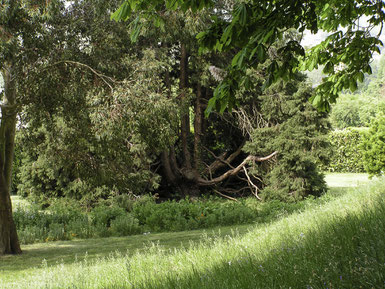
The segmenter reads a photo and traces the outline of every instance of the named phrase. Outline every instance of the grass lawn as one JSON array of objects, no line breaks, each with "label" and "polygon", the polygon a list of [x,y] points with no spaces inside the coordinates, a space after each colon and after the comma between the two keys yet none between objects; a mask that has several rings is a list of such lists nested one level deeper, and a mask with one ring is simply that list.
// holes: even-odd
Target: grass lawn
[{"label": "grass lawn", "polygon": [[125,237],[52,242],[22,246],[25,254],[18,256],[10,256],[0,257],[0,288],[166,288],[213,288],[348,288],[385,288],[385,188],[382,184],[384,180],[376,181],[368,185],[350,189],[340,188],[361,184],[354,181],[360,179],[365,181],[365,177],[344,174],[339,182],[336,174],[328,175],[328,183],[333,191],[324,197],[324,202],[310,203],[306,209],[265,225],[251,225],[224,227],[219,230],[200,230],[184,232],[151,234]]},{"label": "grass lawn", "polygon": [[325,177],[325,179],[329,187],[355,187],[357,186],[366,184],[370,182],[369,175],[365,173],[327,173]]},{"label": "grass lawn", "polygon": [[215,236],[221,238],[234,234],[243,235],[251,229],[254,225],[240,225],[242,226],[223,227],[215,229],[197,230],[181,232],[163,233],[140,235],[124,237],[116,237],[67,241],[60,241],[27,245],[22,245],[23,254],[16,256],[9,255],[0,257],[0,289],[2,282],[6,283],[29,275],[33,272],[37,272],[42,270],[42,264],[49,266],[60,264],[70,264],[79,260],[83,260],[86,256],[89,261],[99,258],[108,257],[111,253],[115,253],[119,252],[126,255],[131,255],[138,251],[143,251],[150,244],[157,244],[166,249],[170,249],[188,247],[194,243],[206,238]]}]

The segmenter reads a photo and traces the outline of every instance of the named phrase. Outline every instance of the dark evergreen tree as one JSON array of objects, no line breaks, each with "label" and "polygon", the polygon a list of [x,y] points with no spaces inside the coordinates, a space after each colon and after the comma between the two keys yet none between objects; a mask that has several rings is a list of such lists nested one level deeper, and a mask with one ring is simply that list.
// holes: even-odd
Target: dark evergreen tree
[{"label": "dark evergreen tree", "polygon": [[329,161],[329,145],[327,134],[330,128],[326,113],[322,113],[316,110],[310,103],[305,101],[313,94],[311,87],[304,82],[304,76],[298,75],[286,84],[282,82],[273,86],[258,98],[260,102],[261,112],[265,121],[265,126],[254,130],[251,134],[251,140],[246,145],[245,150],[253,154],[262,154],[277,150],[278,153],[274,161],[267,166],[258,167],[256,171],[263,176],[263,187],[262,194],[265,199],[276,198],[283,200],[297,200],[310,195],[318,196],[326,191],[326,184],[322,173],[319,168],[320,163],[325,164]]}]

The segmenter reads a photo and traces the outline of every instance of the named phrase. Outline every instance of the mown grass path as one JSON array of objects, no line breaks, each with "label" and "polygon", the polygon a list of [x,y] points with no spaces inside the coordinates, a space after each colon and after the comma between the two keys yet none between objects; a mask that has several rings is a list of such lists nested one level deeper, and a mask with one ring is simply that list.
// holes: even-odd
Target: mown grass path
[{"label": "mown grass path", "polygon": [[41,269],[43,265],[50,266],[60,264],[70,264],[86,258],[90,261],[94,259],[107,257],[113,253],[119,252],[126,255],[131,255],[138,251],[143,251],[152,243],[158,244],[164,248],[169,249],[187,247],[205,238],[215,236],[219,238],[235,234],[242,235],[248,232],[254,225],[240,225],[238,226],[224,227],[213,229],[186,231],[182,232],[162,233],[139,235],[124,237],[115,237],[66,241],[60,241],[34,244],[22,246],[23,254],[16,256],[11,255],[0,257],[0,289],[1,289],[1,282],[9,282],[21,278]]}]

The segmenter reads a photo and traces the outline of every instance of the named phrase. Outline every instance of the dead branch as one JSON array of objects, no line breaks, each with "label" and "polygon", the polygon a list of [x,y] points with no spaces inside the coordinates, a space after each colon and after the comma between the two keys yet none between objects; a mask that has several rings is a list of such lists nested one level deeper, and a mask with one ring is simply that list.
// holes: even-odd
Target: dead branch
[{"label": "dead branch", "polygon": [[253,130],[257,128],[260,128],[269,126],[269,123],[264,119],[262,115],[257,109],[254,105],[251,109],[253,111],[248,113],[245,109],[241,108],[237,108],[239,109],[233,111],[238,121],[238,125],[243,134],[246,135],[250,136]]},{"label": "dead branch", "polygon": [[237,199],[226,195],[222,193],[217,190],[213,189],[213,191],[221,196],[234,201],[238,202],[238,201]]},{"label": "dead branch", "polygon": [[235,168],[231,165],[231,163],[242,151],[242,149],[246,141],[244,140],[241,145],[237,148],[237,150],[230,155],[227,159],[223,159],[226,155],[228,153],[224,153],[219,157],[215,156],[215,154],[205,147],[204,148],[216,158],[216,162],[215,160],[209,167],[207,167],[205,172],[214,172],[220,168],[224,167],[226,165],[233,169]]},{"label": "dead branch", "polygon": [[105,75],[98,71],[94,69],[88,65],[80,62],[68,60],[62,60],[64,61],[59,61],[49,66],[54,66],[62,63],[69,64],[86,68],[91,71],[91,72],[97,76],[113,91],[113,87],[112,86],[109,82],[114,83],[119,83],[115,79],[109,76]]},{"label": "dead branch", "polygon": [[248,182],[253,188],[254,186],[255,192],[256,193],[253,193],[257,199],[261,200],[261,199],[258,195],[258,191],[259,189],[251,180],[250,176],[249,176],[246,168],[244,166],[243,169],[248,180]]},{"label": "dead branch", "polygon": [[220,163],[224,163],[229,166],[229,167],[234,168],[233,166],[224,159],[226,157],[227,153],[227,152],[222,153],[220,156],[216,156],[215,153],[208,149],[207,147],[203,146],[202,146],[205,150],[211,154],[216,160],[216,161],[211,164],[208,168],[208,170],[212,171],[216,166],[216,165]]},{"label": "dead branch", "polygon": [[240,164],[235,168],[228,171],[220,176],[210,180],[204,180],[203,178],[199,177],[197,181],[198,181],[199,185],[204,186],[210,186],[223,181],[229,177],[235,175],[250,161],[255,161],[262,162],[270,159],[275,156],[278,152],[276,151],[271,154],[265,157],[258,157],[251,155],[250,155]]}]

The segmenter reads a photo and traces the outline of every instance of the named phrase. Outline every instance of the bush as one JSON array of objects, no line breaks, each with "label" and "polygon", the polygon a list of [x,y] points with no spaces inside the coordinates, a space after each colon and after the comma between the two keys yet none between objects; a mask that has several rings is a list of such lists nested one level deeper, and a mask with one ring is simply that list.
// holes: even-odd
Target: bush
[{"label": "bush", "polygon": [[141,232],[141,228],[139,225],[139,220],[135,218],[130,214],[127,214],[120,216],[115,219],[111,221],[111,225],[110,227],[111,231],[114,236],[124,236],[136,234]]},{"label": "bush", "polygon": [[19,208],[14,211],[14,217],[19,234],[20,242],[24,244],[78,238],[84,238],[118,236],[126,236],[148,231],[153,232],[178,231],[219,226],[252,223],[263,223],[273,221],[296,211],[304,209],[309,202],[314,202],[314,199],[308,199],[304,202],[292,203],[286,203],[276,200],[261,203],[254,198],[240,199],[238,203],[213,197],[201,199],[174,201],[168,201],[157,204],[154,197],[148,195],[137,198],[133,203],[130,212],[116,205],[116,199],[108,201],[113,205],[100,204],[89,212],[87,212],[74,202],[62,199],[43,211],[35,206]]},{"label": "bush", "polygon": [[385,104],[383,99],[379,98],[379,94],[375,95],[369,95],[366,93],[362,94],[349,94],[341,95],[333,107],[331,111],[330,117],[333,127],[337,129],[342,129],[350,127],[364,127],[368,126],[371,120],[384,108]]},{"label": "bush", "polygon": [[382,112],[372,121],[368,132],[364,135],[361,147],[363,151],[363,161],[365,169],[371,176],[376,175],[380,176],[384,174],[385,166],[385,116]]},{"label": "bush", "polygon": [[126,211],[122,208],[118,207],[111,207],[104,205],[100,205],[96,207],[91,211],[91,215],[92,223],[97,226],[103,226],[107,228],[111,226],[111,221],[116,219],[117,217],[124,216]]}]

